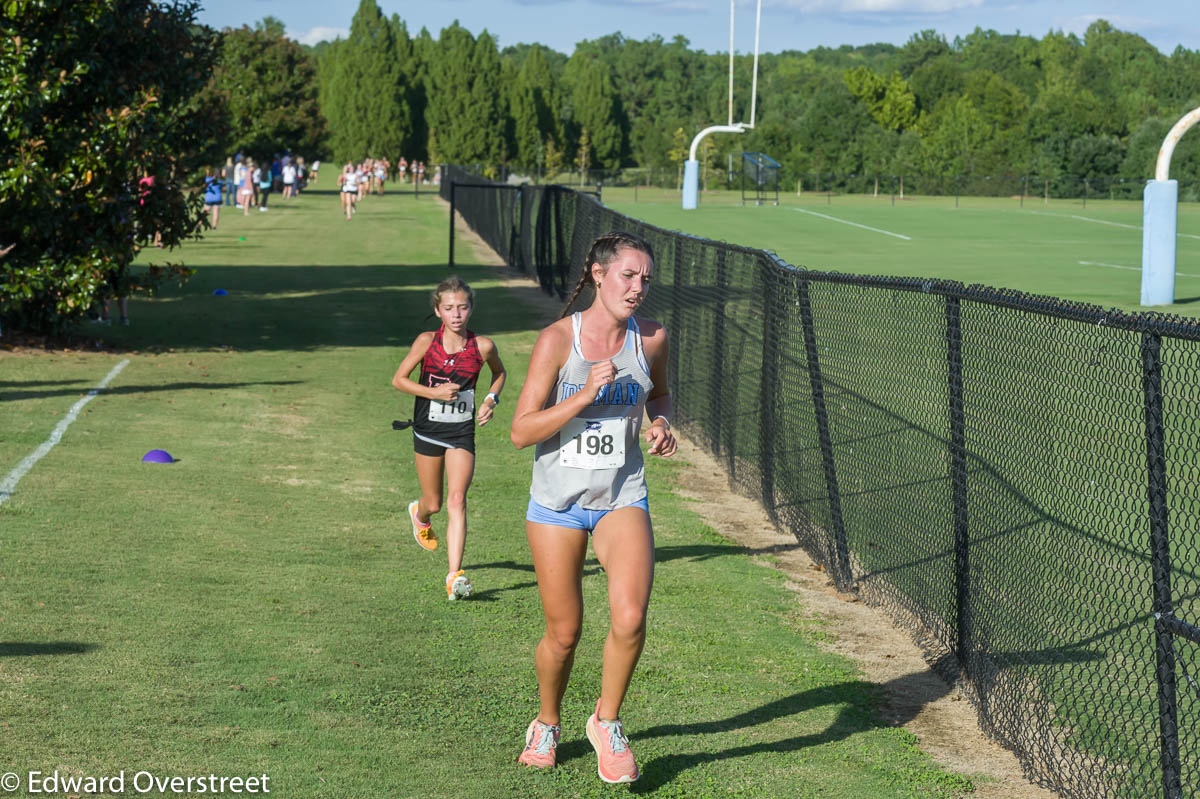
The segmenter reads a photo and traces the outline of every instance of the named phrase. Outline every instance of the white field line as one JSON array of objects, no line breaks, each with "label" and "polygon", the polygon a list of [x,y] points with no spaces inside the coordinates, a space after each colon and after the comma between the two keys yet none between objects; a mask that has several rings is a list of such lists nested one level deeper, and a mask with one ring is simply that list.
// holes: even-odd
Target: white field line
[{"label": "white field line", "polygon": [[[1078,261],[1078,264],[1133,271],[1142,271],[1142,267],[1137,267],[1111,264],[1102,262]],[[1176,276],[1191,277],[1200,277],[1200,275],[1175,272]]]},{"label": "white field line", "polygon": [[17,484],[32,468],[38,461],[52,450],[60,441],[67,428],[77,417],[82,408],[102,390],[128,365],[130,359],[124,359],[114,367],[100,383],[72,406],[66,415],[53,430],[48,439],[39,446],[36,450],[21,461],[0,483],[0,505],[10,499]]},{"label": "white field line", "polygon": [[911,237],[846,220],[841,219],[820,213],[798,208],[792,208],[794,211],[815,216],[832,221],[853,226],[908,241],[912,241]]},{"label": "white field line", "polygon": [[[1062,218],[1070,218],[1083,221],[1141,231],[1143,226],[1132,225],[1125,223],[1119,223],[1071,214],[1057,214],[1053,213],[1033,211],[1029,213],[1036,215],[1050,216]],[[1200,239],[1200,235],[1177,233],[1178,237],[1193,239]]]}]

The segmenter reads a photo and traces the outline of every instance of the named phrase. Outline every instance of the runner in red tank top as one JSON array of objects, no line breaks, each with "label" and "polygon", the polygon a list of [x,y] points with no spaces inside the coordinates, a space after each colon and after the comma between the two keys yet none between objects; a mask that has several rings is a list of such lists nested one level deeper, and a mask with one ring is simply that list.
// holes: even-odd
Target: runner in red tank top
[{"label": "runner in red tank top", "polygon": [[[473,476],[475,460],[474,430],[491,420],[507,375],[493,340],[473,334],[466,326],[473,309],[474,292],[463,280],[451,276],[438,285],[432,296],[434,313],[443,321],[438,330],[420,334],[400,365],[391,384],[396,388],[415,397],[413,428],[415,459],[422,495],[407,506],[415,541],[430,552],[439,546],[429,518],[441,509],[443,498],[443,474],[448,491],[446,536],[449,571],[445,583],[448,600],[468,597],[473,588],[462,567],[466,533],[466,494]],[[486,398],[476,398],[476,383],[485,361],[493,376]],[[418,383],[410,378],[419,363],[421,367]]]}]

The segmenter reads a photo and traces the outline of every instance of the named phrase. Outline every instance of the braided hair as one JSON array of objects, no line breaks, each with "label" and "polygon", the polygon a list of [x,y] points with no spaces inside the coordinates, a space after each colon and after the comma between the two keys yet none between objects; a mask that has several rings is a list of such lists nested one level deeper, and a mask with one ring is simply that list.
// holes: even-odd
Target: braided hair
[{"label": "braided hair", "polygon": [[592,243],[579,281],[561,313],[560,318],[566,317],[570,312],[573,305],[585,288],[590,285],[595,290],[595,284],[591,266],[599,263],[605,270],[617,256],[620,249],[632,249],[645,253],[653,263],[654,258],[653,249],[650,243],[636,234],[620,231],[614,231],[598,236]]}]

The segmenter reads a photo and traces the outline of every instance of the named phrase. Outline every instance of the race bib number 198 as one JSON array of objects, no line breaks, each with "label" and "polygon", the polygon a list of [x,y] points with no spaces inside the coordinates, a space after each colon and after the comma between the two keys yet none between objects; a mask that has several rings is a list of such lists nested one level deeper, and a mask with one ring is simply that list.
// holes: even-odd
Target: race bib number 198
[{"label": "race bib number 198", "polygon": [[573,419],[560,430],[560,464],[566,467],[586,469],[604,469],[621,467],[625,461],[625,445],[627,422],[625,417],[600,419]]},{"label": "race bib number 198", "polygon": [[429,407],[429,420],[433,422],[452,423],[468,421],[472,419],[474,410],[474,389],[459,390],[456,400],[445,401],[431,400]]}]

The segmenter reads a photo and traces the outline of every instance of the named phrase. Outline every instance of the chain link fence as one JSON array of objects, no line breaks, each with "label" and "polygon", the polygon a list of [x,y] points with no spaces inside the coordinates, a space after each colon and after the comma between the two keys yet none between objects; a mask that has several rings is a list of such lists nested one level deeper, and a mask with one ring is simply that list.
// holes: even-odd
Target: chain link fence
[{"label": "chain link fence", "polygon": [[1069,797],[1185,797],[1200,791],[1200,512],[1200,324],[1153,313],[1132,315],[1046,297],[940,280],[849,275],[806,270],[783,263],[770,253],[670,232],[616,213],[591,197],[559,187],[503,187],[451,168],[441,189],[467,223],[513,265],[538,275],[544,287],[560,294],[577,281],[593,237],[617,228],[647,237],[655,249],[655,283],[644,312],[666,324],[672,341],[669,374],[679,428],[723,462],[732,486],[760,501],[842,588],[890,610],[948,679],[960,681],[985,731],[1018,755],[1029,777]]}]

